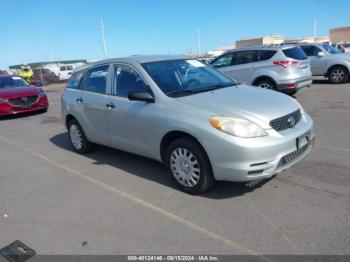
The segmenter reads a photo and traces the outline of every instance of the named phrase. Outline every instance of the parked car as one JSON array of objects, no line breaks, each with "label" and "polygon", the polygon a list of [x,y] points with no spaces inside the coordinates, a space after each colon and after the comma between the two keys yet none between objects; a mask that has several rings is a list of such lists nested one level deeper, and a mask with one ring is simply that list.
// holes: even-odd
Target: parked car
[{"label": "parked car", "polygon": [[327,44],[309,43],[303,43],[299,45],[310,59],[311,69],[313,76],[323,76],[328,78],[331,83],[335,84],[344,83],[348,82],[349,78],[350,66],[350,55],[342,53],[333,47]]},{"label": "parked car", "polygon": [[33,69],[33,73],[34,73],[32,81],[32,85],[33,84],[37,86],[41,86],[50,84],[55,83],[59,81],[59,77],[53,72],[49,69],[44,68],[40,69],[40,68],[38,69]]},{"label": "parked car", "polygon": [[59,79],[59,81],[65,81],[69,80],[70,77],[74,69],[74,68],[73,64],[49,64],[45,66],[57,75]]},{"label": "parked car", "polygon": [[215,180],[246,181],[269,178],[292,166],[310,152],[314,138],[313,121],[293,98],[274,91],[239,84],[224,74],[209,66],[185,56],[141,56],[136,57],[106,60],[81,67],[73,74],[62,97],[62,116],[67,127],[71,144],[77,153],[87,153],[91,148],[93,143],[102,144],[148,157],[165,163],[171,175],[182,189],[191,193],[200,193],[209,188]]},{"label": "parked car", "polygon": [[21,113],[36,111],[47,111],[49,105],[46,93],[45,94],[44,90],[38,87],[29,85],[25,80],[17,76],[0,76],[0,116],[9,115],[13,115]]},{"label": "parked car", "polygon": [[350,43],[338,43],[337,44],[333,44],[331,45],[342,53],[350,53]]},{"label": "parked car", "polygon": [[284,46],[259,46],[236,49],[229,51],[215,59],[211,64],[216,68],[233,78],[243,83],[269,89],[280,91],[289,94],[294,94],[301,88],[310,86],[312,83],[312,77],[309,64],[307,57],[301,49],[295,46],[286,45]]}]

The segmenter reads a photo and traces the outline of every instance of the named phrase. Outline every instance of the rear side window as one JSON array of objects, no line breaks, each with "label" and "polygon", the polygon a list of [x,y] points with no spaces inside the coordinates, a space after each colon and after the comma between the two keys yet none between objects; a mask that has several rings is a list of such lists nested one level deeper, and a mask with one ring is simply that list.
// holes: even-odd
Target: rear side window
[{"label": "rear side window", "polygon": [[67,84],[67,88],[74,89],[80,89],[80,84],[82,79],[84,75],[84,71],[78,71],[80,72],[75,72],[71,77]]},{"label": "rear side window", "polygon": [[259,61],[263,61],[271,59],[276,53],[278,51],[270,50],[259,50],[258,53],[259,57]]},{"label": "rear side window", "polygon": [[233,53],[228,53],[223,55],[217,59],[213,61],[212,65],[216,68],[224,67],[226,66],[230,66],[231,64]]},{"label": "rear side window", "polygon": [[290,48],[282,50],[285,56],[288,56],[286,57],[294,59],[299,60],[306,60],[307,58],[307,56],[301,48],[297,47],[292,47],[294,48]]},{"label": "rear side window", "polygon": [[258,52],[254,50],[250,50],[248,51],[241,51],[235,52],[235,55],[232,61],[232,65],[236,65],[245,64],[255,62],[259,61],[258,60]]},{"label": "rear side window", "polygon": [[83,86],[83,90],[96,93],[105,94],[106,92],[108,73],[109,65],[105,65],[97,67],[96,67],[89,70],[86,75],[84,79]]}]

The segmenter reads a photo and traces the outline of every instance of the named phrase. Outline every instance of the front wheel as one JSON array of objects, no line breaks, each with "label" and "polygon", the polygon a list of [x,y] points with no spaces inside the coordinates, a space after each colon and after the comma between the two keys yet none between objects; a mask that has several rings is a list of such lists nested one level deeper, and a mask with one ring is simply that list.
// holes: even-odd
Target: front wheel
[{"label": "front wheel", "polygon": [[196,194],[204,192],[212,186],[214,181],[214,178],[209,160],[202,146],[196,141],[190,138],[180,138],[172,143],[167,150],[165,159],[168,170],[175,181],[184,191],[192,194]]},{"label": "front wheel", "polygon": [[68,124],[68,130],[70,141],[75,151],[80,154],[84,154],[90,152],[92,148],[92,143],[88,141],[79,123],[74,119],[72,119]]},{"label": "front wheel", "polygon": [[349,77],[349,73],[347,69],[345,67],[341,66],[336,66],[332,68],[331,68],[328,73],[328,77],[329,81],[333,84],[338,84],[345,83],[348,81]]}]

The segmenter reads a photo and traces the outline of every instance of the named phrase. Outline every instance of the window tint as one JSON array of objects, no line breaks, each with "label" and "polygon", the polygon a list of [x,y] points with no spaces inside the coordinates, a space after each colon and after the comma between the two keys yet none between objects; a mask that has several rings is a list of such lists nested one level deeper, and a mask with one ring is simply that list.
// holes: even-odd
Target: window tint
[{"label": "window tint", "polygon": [[213,61],[212,65],[216,68],[224,67],[226,66],[230,66],[231,64],[233,54],[231,53],[227,54],[225,54],[220,57],[217,59]]},{"label": "window tint", "polygon": [[257,51],[251,50],[253,51],[241,51],[235,52],[235,55],[232,61],[232,64],[235,65],[245,64],[253,62],[257,62],[258,60],[258,58]]},{"label": "window tint", "polygon": [[114,78],[113,94],[116,94],[117,96],[124,97],[128,97],[128,92],[132,92],[141,91],[139,92],[146,91],[148,88],[146,84],[145,84],[143,80],[140,76],[135,70],[128,66],[122,65],[115,65],[114,72]]},{"label": "window tint", "polygon": [[259,61],[269,60],[270,59],[275,55],[276,51],[270,50],[259,50],[258,53],[259,57]]},{"label": "window tint", "polygon": [[322,50],[318,48],[319,47],[308,45],[304,45],[306,46],[301,46],[302,50],[304,51],[307,56],[317,56],[318,52],[319,52]]},{"label": "window tint", "polygon": [[73,70],[73,66],[72,65],[68,65],[67,68],[67,70]]},{"label": "window tint", "polygon": [[60,71],[66,71],[66,66],[60,66]]},{"label": "window tint", "polygon": [[84,75],[84,71],[80,71],[78,72],[77,72],[73,74],[72,75],[70,79],[67,84],[67,88],[74,89],[80,89],[80,84],[82,79]]},{"label": "window tint", "polygon": [[108,65],[104,65],[99,67],[93,68],[88,71],[85,78],[84,79],[83,90],[88,91],[96,93],[105,94],[106,92],[107,80],[108,74],[108,70],[109,66]]},{"label": "window tint", "polygon": [[307,56],[301,48],[297,47],[293,47],[293,48],[284,49],[283,52],[288,58],[290,58],[298,60],[303,60],[307,59]]}]

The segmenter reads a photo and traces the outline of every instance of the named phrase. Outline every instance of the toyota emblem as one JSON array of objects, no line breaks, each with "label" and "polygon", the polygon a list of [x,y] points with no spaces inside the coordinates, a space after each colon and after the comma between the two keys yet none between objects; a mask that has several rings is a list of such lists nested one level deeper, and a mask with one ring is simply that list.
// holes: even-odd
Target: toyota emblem
[{"label": "toyota emblem", "polygon": [[294,117],[289,117],[287,121],[289,125],[291,128],[295,126],[296,122]]}]

